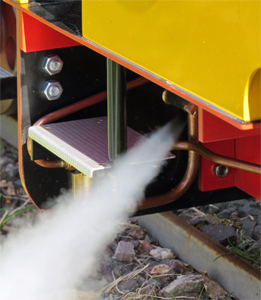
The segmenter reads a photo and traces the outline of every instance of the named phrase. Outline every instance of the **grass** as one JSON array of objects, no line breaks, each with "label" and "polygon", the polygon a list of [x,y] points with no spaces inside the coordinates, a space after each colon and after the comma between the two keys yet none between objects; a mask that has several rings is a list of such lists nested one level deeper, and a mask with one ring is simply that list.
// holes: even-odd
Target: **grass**
[{"label": "grass", "polygon": [[226,255],[233,254],[245,259],[249,260],[258,265],[261,265],[261,247],[258,248],[258,250],[254,250],[252,246],[248,243],[249,248],[255,253],[249,253],[245,248],[243,239],[245,231],[243,231],[241,237],[241,242],[242,248],[243,250],[237,248],[233,245],[229,239],[228,240],[229,243],[231,247],[230,252],[230,253],[220,255],[216,258],[213,260],[215,261],[222,256]]},{"label": "grass", "polygon": [[241,257],[242,258],[247,259],[253,262],[258,265],[261,265],[261,258],[260,254],[261,250],[260,246],[259,249],[257,251],[253,249],[249,243],[248,244],[249,248],[255,253],[250,253],[246,250],[243,242],[243,238],[244,232],[243,232],[241,237],[241,241],[242,249],[244,250],[241,250],[232,245],[232,243],[228,240],[230,245],[232,248],[231,250],[233,254],[234,254]]},{"label": "grass", "polygon": [[5,211],[4,215],[3,216],[0,221],[0,228],[1,230],[2,226],[15,217],[19,215],[32,210],[37,208],[33,205],[32,205],[19,209],[12,210],[10,214],[9,215],[9,211],[3,207],[0,211]]}]

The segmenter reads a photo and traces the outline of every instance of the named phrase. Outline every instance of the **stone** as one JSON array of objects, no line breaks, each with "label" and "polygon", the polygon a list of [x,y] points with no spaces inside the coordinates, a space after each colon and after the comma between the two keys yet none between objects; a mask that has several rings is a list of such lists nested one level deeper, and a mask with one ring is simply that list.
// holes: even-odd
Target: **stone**
[{"label": "stone", "polygon": [[154,257],[154,258],[161,259],[170,259],[174,257],[173,253],[170,249],[166,248],[157,247],[157,248],[150,251],[150,255]]},{"label": "stone", "polygon": [[176,263],[181,264],[179,265],[184,266],[184,264],[181,260],[177,259],[168,259],[166,260],[161,260],[160,263],[162,264],[166,264],[172,267],[173,268],[174,268]]},{"label": "stone", "polygon": [[236,221],[234,220],[238,220],[240,218],[238,212],[232,212],[230,216],[230,219]]},{"label": "stone", "polygon": [[104,277],[107,282],[111,282],[113,281],[112,270],[110,266],[104,262],[101,262],[98,267],[97,269],[97,273],[102,276]]},{"label": "stone", "polygon": [[218,225],[211,225],[213,224],[204,226],[201,228],[202,232],[206,234],[221,244],[225,246],[230,245],[230,243],[233,245],[235,245],[237,241],[237,239],[236,232],[234,228],[230,226]]},{"label": "stone", "polygon": [[108,244],[108,246],[114,253],[118,245],[118,244],[115,240],[113,241],[112,242]]},{"label": "stone", "polygon": [[261,240],[261,225],[258,225],[254,227],[252,233],[252,238],[256,240]]},{"label": "stone", "polygon": [[247,236],[251,236],[252,234],[253,228],[255,227],[256,223],[256,221],[255,220],[245,219],[243,222],[242,227],[245,231],[244,235]]},{"label": "stone", "polygon": [[135,256],[135,253],[133,244],[129,242],[120,241],[115,251],[115,258],[116,260],[124,262],[124,261],[128,262],[132,261]]},{"label": "stone", "polygon": [[133,244],[135,250],[136,249],[137,249],[140,243],[140,241],[138,240],[130,240],[129,242]]},{"label": "stone", "polygon": [[[148,295],[144,297],[146,298],[142,298],[146,300],[150,300],[152,299],[150,295],[152,295],[153,292],[155,292],[156,286],[155,284],[149,284],[151,285],[147,285],[139,289],[139,294],[142,295]],[[154,298],[155,300],[155,297]]]},{"label": "stone", "polygon": [[134,227],[130,229],[128,233],[128,235],[136,239],[142,240],[143,238],[144,240],[145,234],[145,233],[143,229],[139,227]]},{"label": "stone", "polygon": [[8,163],[4,169],[4,170],[9,176],[10,177],[16,177],[18,174],[18,165],[15,165],[11,163]]},{"label": "stone", "polygon": [[229,293],[222,288],[220,284],[209,278],[207,272],[202,270],[201,269],[202,278],[204,285],[205,289],[208,293],[210,298],[216,300],[220,299],[224,299],[231,300],[230,296],[229,298]]},{"label": "stone", "polygon": [[135,277],[135,278],[123,281],[122,281],[117,285],[119,290],[123,292],[127,292],[134,291],[142,285],[145,281],[145,279],[139,275]]},{"label": "stone", "polygon": [[130,265],[121,264],[117,265],[113,270],[113,273],[116,278],[118,278],[132,271],[133,267]]},{"label": "stone", "polygon": [[221,210],[223,210],[229,208],[229,206],[230,202],[222,202],[220,203],[215,203],[214,205],[220,209]]},{"label": "stone", "polygon": [[201,290],[203,286],[203,282],[202,277],[201,275],[191,275],[185,276],[187,275],[182,275],[177,277],[177,279],[173,281],[167,286],[161,290],[161,296],[166,297],[171,297],[172,295],[177,296],[183,295],[185,293],[200,293]]},{"label": "stone", "polygon": [[195,217],[196,218],[192,218],[190,221],[189,219],[189,222],[191,225],[196,227],[201,224],[206,224],[207,222],[206,217]]},{"label": "stone", "polygon": [[146,285],[149,285],[154,284],[160,288],[161,288],[162,284],[157,280],[152,278],[150,279],[149,279]]},{"label": "stone", "polygon": [[180,212],[179,217],[188,222],[192,221],[190,220],[194,218],[190,215],[188,215],[186,211],[185,211],[181,213]]},{"label": "stone", "polygon": [[151,274],[169,274],[173,268],[165,264],[159,264],[161,265],[157,265],[153,267],[148,268],[148,273]]},{"label": "stone", "polygon": [[1,171],[9,164],[14,164],[15,162],[13,159],[5,156],[1,157],[0,158],[0,171]]},{"label": "stone", "polygon": [[239,199],[241,200],[236,200],[232,202],[228,203],[228,207],[234,206],[233,207],[237,206],[238,207],[243,206],[249,203],[250,200],[246,199]]},{"label": "stone", "polygon": [[251,202],[247,204],[240,208],[239,211],[243,211],[248,215],[256,216],[260,215],[261,211],[260,206],[258,204],[254,203],[251,203]]},{"label": "stone", "polygon": [[243,218],[247,216],[246,212],[242,211],[237,211],[237,213],[239,217],[239,218]]},{"label": "stone", "polygon": [[214,205],[208,205],[205,210],[204,212],[207,214],[217,214],[220,210],[220,208]]},{"label": "stone", "polygon": [[147,262],[146,260],[146,265],[150,264],[149,265],[149,267],[155,266],[159,264],[157,261],[153,260],[148,260]]},{"label": "stone", "polygon": [[229,219],[231,214],[231,213],[235,211],[235,208],[231,207],[232,208],[228,208],[223,210],[218,213],[217,212],[217,217],[223,219]]},{"label": "stone", "polygon": [[141,240],[143,241],[140,241],[138,249],[140,253],[143,253],[141,254],[148,252],[153,249],[153,248],[149,241],[145,240]]},{"label": "stone", "polygon": [[173,274],[172,275],[168,275],[162,276],[157,277],[157,279],[161,284],[162,288],[166,287],[167,286],[175,279],[176,279],[177,276]]}]

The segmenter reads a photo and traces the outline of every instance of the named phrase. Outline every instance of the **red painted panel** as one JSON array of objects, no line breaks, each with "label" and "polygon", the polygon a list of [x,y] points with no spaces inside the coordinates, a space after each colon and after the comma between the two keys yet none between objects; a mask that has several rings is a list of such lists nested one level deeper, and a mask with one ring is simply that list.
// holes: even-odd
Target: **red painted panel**
[{"label": "red painted panel", "polygon": [[[202,157],[201,162],[201,166],[199,174],[199,189],[202,191],[207,191],[226,188],[235,186],[235,168],[230,168],[227,176],[223,178],[219,177],[214,174],[214,168],[216,164]],[[216,142],[206,143],[202,145],[212,151],[218,154],[234,158],[235,149],[234,148],[235,146],[234,139],[228,140]]]},{"label": "red painted panel", "polygon": [[214,115],[199,107],[199,141],[203,143],[207,143],[211,142],[224,140],[253,135],[259,134],[261,129],[259,128],[247,130],[241,130],[235,127]]},{"label": "red painted panel", "polygon": [[[261,134],[252,136],[236,139],[236,158],[245,161],[247,161],[261,165]],[[246,192],[257,199],[261,200],[261,175],[239,170],[236,170],[236,186],[242,190]]]},{"label": "red painted panel", "polygon": [[22,26],[21,30],[22,30],[21,50],[25,52],[29,52],[45,50],[59,48],[75,46],[80,44],[50,27],[27,14],[22,12]]}]

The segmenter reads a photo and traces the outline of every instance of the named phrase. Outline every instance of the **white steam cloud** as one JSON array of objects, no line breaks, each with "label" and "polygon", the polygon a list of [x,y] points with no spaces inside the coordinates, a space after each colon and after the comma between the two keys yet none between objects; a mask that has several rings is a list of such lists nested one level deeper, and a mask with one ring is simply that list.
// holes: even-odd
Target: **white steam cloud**
[{"label": "white steam cloud", "polygon": [[[22,230],[17,234],[9,236],[0,250],[0,298],[4,300],[35,300],[39,299],[50,300],[58,300],[53,296],[56,292],[77,287],[83,278],[91,274],[93,264],[106,245],[117,231],[117,221],[124,218],[128,217],[127,208],[135,208],[139,200],[143,198],[146,185],[158,174],[160,168],[153,168],[153,160],[164,157],[174,142],[174,134],[168,125],[161,129],[149,139],[140,143],[121,158],[112,171],[113,179],[102,179],[98,187],[94,188],[87,199],[72,200],[70,196],[66,195],[60,197],[57,205],[52,210],[51,216],[46,220],[39,221],[36,225]],[[130,168],[130,161],[141,161],[145,159],[152,162],[138,165],[134,168]]]}]

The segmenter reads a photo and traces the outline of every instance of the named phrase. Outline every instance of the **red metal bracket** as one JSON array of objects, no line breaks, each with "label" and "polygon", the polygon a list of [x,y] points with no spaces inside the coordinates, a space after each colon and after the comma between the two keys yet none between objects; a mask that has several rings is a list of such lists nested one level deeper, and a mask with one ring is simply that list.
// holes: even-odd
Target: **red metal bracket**
[{"label": "red metal bracket", "polygon": [[21,42],[20,46],[21,50],[25,52],[29,52],[45,50],[51,49],[68,47],[75,46],[80,44],[50,27],[36,19],[25,13],[22,13],[22,18],[20,26],[21,34]]},{"label": "red metal bracket", "polygon": [[[242,131],[229,124],[212,114],[202,109],[199,109],[199,139],[205,147],[216,153],[241,160],[261,165],[261,132],[260,128]],[[223,178],[216,176],[214,172],[215,165],[216,164],[202,157],[199,178],[199,189],[203,191],[207,191],[235,186],[256,198],[261,200],[261,176],[253,173],[229,168],[229,174]]]},{"label": "red metal bracket", "polygon": [[[242,160],[247,161],[252,163],[261,164],[261,138],[260,134],[258,135],[252,136],[236,139],[236,158]],[[256,174],[240,170],[236,170],[236,186],[242,190],[248,193],[252,196],[260,200],[261,200],[261,175]]]},{"label": "red metal bracket", "polygon": [[199,118],[199,141],[203,143],[207,143],[212,142],[224,140],[237,138],[247,136],[261,134],[261,128],[257,128],[246,130],[241,130],[230,124],[221,119],[207,111],[199,108],[198,112]]}]

